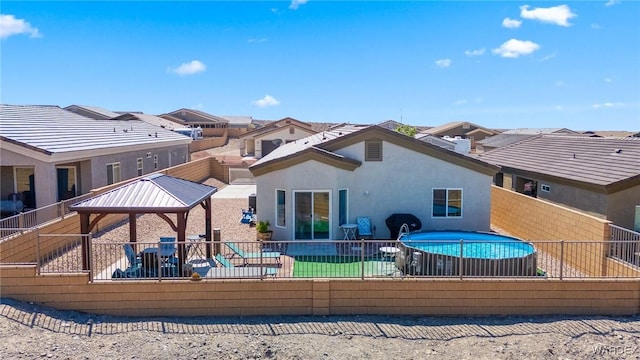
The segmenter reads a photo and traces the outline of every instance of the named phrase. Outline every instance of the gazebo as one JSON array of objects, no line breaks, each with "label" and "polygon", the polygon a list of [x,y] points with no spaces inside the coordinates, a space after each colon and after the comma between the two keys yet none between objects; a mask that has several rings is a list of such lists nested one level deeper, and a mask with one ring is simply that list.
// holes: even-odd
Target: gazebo
[{"label": "gazebo", "polygon": [[[177,234],[179,268],[180,274],[186,258],[185,244],[186,234],[186,227],[189,211],[198,205],[202,206],[205,210],[206,256],[211,259],[212,231],[212,218],[211,197],[218,189],[214,187],[162,174],[154,174],[137,180],[70,206],[70,211],[76,211],[80,217],[82,234],[89,234],[101,219],[110,214],[129,214],[129,226],[130,242],[136,242],[137,235],[136,228],[137,214],[143,214],[154,213],[166,221]],[[82,246],[83,270],[90,270],[88,240],[83,236]],[[166,214],[177,214],[177,223],[175,223]],[[91,220],[91,214],[96,216]]]}]

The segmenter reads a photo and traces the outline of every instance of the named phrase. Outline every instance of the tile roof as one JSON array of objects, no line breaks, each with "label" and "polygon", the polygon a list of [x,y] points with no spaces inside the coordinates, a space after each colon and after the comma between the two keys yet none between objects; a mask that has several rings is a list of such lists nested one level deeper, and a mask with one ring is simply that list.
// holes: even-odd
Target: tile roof
[{"label": "tile roof", "polygon": [[640,179],[640,138],[596,138],[580,136],[558,135],[537,135],[516,143],[509,145],[478,155],[480,159],[503,167],[585,183],[603,186],[610,185],[633,178]]},{"label": "tile roof", "polygon": [[138,120],[123,121],[119,120],[97,120],[88,118],[63,109],[57,106],[19,105],[11,105],[1,104],[0,109],[0,138],[4,141],[12,142],[19,145],[38,149],[48,154],[77,151],[114,148],[123,146],[146,145],[150,148],[159,146],[163,143],[180,144],[188,144],[192,140],[182,135]]},{"label": "tile roof", "polygon": [[511,129],[501,132],[504,134],[531,135],[546,134],[563,133],[578,134],[578,132],[565,128],[519,128],[515,129]]},{"label": "tile roof", "polygon": [[251,124],[253,120],[251,116],[238,116],[232,115],[234,116],[226,115],[221,115],[223,116],[218,116],[226,120],[230,123],[228,124],[239,125],[247,125],[247,126]]},{"label": "tile roof", "polygon": [[286,144],[277,148],[264,157],[257,161],[254,165],[258,165],[294,154],[308,148],[314,147],[317,145],[368,127],[365,125],[344,125],[334,129],[317,133],[312,135]]},{"label": "tile roof", "polygon": [[97,114],[107,118],[113,118],[119,115],[119,113],[114,112],[97,106],[79,105],[74,104],[66,107],[63,109],[74,112],[75,107],[76,108],[80,108]]}]

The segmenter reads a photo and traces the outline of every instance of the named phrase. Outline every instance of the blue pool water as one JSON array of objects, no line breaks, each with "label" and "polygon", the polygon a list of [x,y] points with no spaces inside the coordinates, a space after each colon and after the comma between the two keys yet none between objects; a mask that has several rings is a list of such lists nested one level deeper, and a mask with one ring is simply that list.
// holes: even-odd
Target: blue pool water
[{"label": "blue pool water", "polygon": [[525,257],[534,253],[535,249],[532,244],[523,241],[516,238],[485,232],[453,231],[430,231],[428,232],[415,232],[402,235],[399,240],[405,245],[424,252],[442,255],[460,257],[461,249],[460,241],[462,240],[462,256],[466,258],[489,259],[504,259]]}]

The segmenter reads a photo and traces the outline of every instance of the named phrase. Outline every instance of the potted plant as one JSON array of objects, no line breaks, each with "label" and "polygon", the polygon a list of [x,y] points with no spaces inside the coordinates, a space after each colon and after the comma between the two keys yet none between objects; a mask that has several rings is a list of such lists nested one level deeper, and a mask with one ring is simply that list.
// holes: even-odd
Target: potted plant
[{"label": "potted plant", "polygon": [[270,225],[269,221],[260,221],[256,224],[257,236],[257,240],[260,241],[270,241],[272,237],[272,230],[270,230]]}]

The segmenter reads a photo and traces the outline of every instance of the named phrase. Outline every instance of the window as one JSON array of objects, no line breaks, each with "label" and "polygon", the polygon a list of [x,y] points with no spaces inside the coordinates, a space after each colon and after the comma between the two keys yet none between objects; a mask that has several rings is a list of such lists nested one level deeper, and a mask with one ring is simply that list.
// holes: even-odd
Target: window
[{"label": "window", "polygon": [[154,165],[154,169],[157,170],[158,168],[158,155],[154,155],[153,157]]},{"label": "window", "polygon": [[344,224],[348,223],[348,190],[346,189],[340,189],[339,192],[339,224],[340,226]]},{"label": "window", "polygon": [[150,159],[152,157],[152,153],[151,152],[147,152],[146,154],[146,158]]},{"label": "window", "polygon": [[541,190],[544,192],[550,192],[550,186],[546,184],[542,184],[541,186]]},{"label": "window", "polygon": [[295,134],[295,129],[294,127],[290,127],[289,130],[289,134]]},{"label": "window", "polygon": [[276,226],[281,227],[286,227],[286,221],[285,190],[276,190]]},{"label": "window", "polygon": [[382,140],[366,140],[365,143],[365,161],[382,161]]},{"label": "window", "polygon": [[137,161],[137,174],[138,176],[142,176],[143,174],[143,158],[138,158]]},{"label": "window", "polygon": [[432,217],[462,217],[462,189],[433,189],[433,196]]},{"label": "window", "polygon": [[116,183],[121,181],[120,167],[120,163],[114,163],[110,164],[107,164],[107,183],[108,185]]}]

